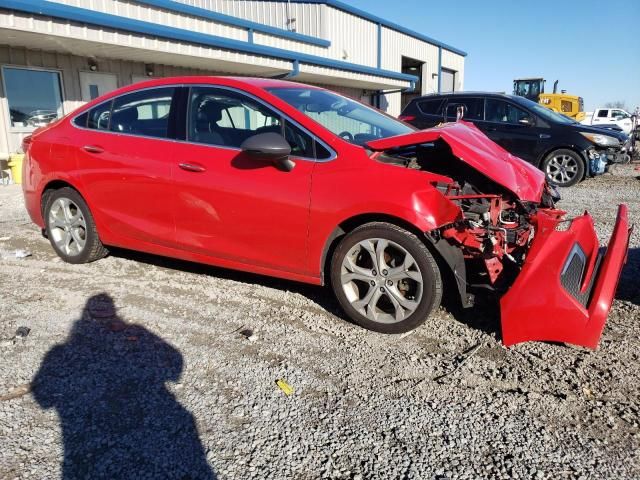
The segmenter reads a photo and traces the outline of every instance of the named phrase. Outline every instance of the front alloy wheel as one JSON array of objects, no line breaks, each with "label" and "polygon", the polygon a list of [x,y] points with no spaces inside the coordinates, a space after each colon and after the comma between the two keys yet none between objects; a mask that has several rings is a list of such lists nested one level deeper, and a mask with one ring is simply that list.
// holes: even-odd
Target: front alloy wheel
[{"label": "front alloy wheel", "polygon": [[568,187],[573,185],[580,181],[584,175],[584,163],[578,154],[572,151],[563,149],[551,153],[543,162],[543,169],[549,182],[560,187]]},{"label": "front alloy wheel", "polygon": [[441,279],[435,261],[426,247],[415,235],[392,224],[380,223],[371,223],[358,228],[344,238],[334,253],[331,276],[334,293],[345,311],[354,322],[368,329],[385,333],[402,333],[417,327],[425,321],[431,311],[439,305],[441,294]]}]

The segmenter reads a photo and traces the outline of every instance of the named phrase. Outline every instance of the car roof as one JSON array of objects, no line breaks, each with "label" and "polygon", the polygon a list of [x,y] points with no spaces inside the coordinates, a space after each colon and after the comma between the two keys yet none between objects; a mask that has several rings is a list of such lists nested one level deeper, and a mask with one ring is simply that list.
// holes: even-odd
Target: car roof
[{"label": "car roof", "polygon": [[424,95],[414,99],[409,103],[415,103],[423,100],[436,99],[443,99],[459,97],[483,97],[500,98],[513,101],[520,104],[525,104],[527,103],[525,98],[520,96],[507,94],[500,92],[467,91],[462,91],[460,92],[453,92],[437,94],[438,93]]}]

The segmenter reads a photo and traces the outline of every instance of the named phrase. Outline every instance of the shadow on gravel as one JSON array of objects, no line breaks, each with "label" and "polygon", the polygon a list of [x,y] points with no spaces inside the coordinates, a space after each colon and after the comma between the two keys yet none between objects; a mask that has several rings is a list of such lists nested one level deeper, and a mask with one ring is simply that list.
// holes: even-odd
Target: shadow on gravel
[{"label": "shadow on gravel", "polygon": [[623,269],[616,294],[616,298],[620,300],[628,301],[636,305],[640,305],[640,248],[629,248],[628,253],[627,262]]},{"label": "shadow on gravel", "polygon": [[164,268],[198,274],[250,284],[256,284],[267,287],[301,294],[319,305],[323,309],[345,321],[349,321],[342,312],[330,289],[308,284],[257,274],[218,267],[135,251],[109,247],[109,255]]},{"label": "shadow on gravel", "polygon": [[43,409],[55,408],[60,419],[64,446],[62,479],[97,478],[121,479],[144,478],[215,480],[216,476],[208,465],[193,417],[166,388],[165,382],[179,380],[183,366],[183,358],[179,351],[141,326],[127,323],[117,316],[112,300],[106,293],[89,298],[81,318],[76,321],[65,343],[55,346],[47,353],[32,383],[33,396]]},{"label": "shadow on gravel", "polygon": [[[271,288],[294,292],[302,295],[314,302],[329,313],[346,322],[352,323],[350,319],[344,314],[329,287],[321,287],[283,279],[222,268],[134,251],[110,247],[110,254],[117,257],[165,268],[199,274],[246,283],[257,284]],[[478,295],[476,305],[468,309],[462,309],[454,287],[450,286],[445,289],[445,294],[442,301],[442,306],[453,315],[456,320],[475,329],[500,336],[500,316],[498,302]],[[452,279],[444,279],[452,286]]]}]

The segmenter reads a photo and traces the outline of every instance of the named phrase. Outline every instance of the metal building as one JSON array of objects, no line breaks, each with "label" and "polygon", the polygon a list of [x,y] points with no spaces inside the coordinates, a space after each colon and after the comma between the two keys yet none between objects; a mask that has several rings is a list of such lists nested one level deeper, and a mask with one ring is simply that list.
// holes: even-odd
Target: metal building
[{"label": "metal building", "polygon": [[22,138],[37,127],[71,111],[85,102],[111,90],[150,77],[196,74],[226,74],[279,77],[324,86],[375,105],[395,116],[414,95],[463,89],[465,52],[336,0],[48,0],[0,0],[0,160],[18,150]]}]

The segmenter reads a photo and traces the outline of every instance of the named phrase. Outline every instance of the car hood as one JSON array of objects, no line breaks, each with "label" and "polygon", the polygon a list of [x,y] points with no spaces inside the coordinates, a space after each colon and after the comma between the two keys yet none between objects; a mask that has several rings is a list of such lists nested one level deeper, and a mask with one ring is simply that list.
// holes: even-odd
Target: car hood
[{"label": "car hood", "polygon": [[[617,138],[620,142],[625,142],[628,137],[622,130],[619,131],[606,128],[603,126],[591,126],[577,123],[577,124],[572,125],[577,131],[581,132],[597,134],[605,134]],[[617,125],[613,121],[610,125]]]},{"label": "car hood", "polygon": [[459,121],[455,123],[449,123],[433,128],[367,142],[366,147],[376,151],[383,151],[431,142],[441,139],[450,146],[453,154],[467,164],[510,191],[523,201],[540,202],[545,183],[545,175],[539,170],[523,160],[514,156],[492,141],[470,122]]}]

